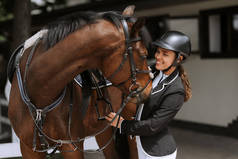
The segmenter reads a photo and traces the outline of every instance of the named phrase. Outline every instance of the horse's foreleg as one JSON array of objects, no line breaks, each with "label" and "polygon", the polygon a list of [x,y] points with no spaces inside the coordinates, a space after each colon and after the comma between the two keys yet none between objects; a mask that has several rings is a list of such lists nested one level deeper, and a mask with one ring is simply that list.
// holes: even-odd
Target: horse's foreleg
[{"label": "horse's foreleg", "polygon": [[22,158],[25,159],[44,159],[46,157],[46,153],[40,152],[35,152],[31,149],[33,148],[28,147],[28,146],[21,142],[20,143],[20,147],[22,155]]},{"label": "horse's foreleg", "polygon": [[[100,148],[101,148],[107,144],[109,140],[111,140],[113,134],[113,130],[110,128],[108,128],[105,132],[101,134],[96,136],[96,140]],[[115,144],[113,139],[110,144],[103,150],[103,153],[105,157],[105,159],[119,159],[119,158],[115,149]]]},{"label": "horse's foreleg", "polygon": [[131,138],[129,135],[128,137],[128,142],[130,154],[130,159],[138,159],[138,153],[137,148],[135,136],[134,138]]},{"label": "horse's foreleg", "polygon": [[[68,152],[74,150],[75,147],[72,145],[65,145],[61,147],[62,154],[61,152],[62,156],[63,154],[64,159],[84,159],[84,153],[79,151],[80,150],[75,150],[74,152]],[[79,146],[79,144],[76,145],[80,147],[77,147],[81,150],[83,150],[83,142],[81,142]]]}]

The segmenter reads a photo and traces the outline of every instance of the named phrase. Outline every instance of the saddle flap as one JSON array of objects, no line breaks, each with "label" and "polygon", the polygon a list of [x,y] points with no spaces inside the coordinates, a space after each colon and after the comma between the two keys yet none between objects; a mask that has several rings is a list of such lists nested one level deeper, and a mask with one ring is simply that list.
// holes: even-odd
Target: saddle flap
[{"label": "saddle flap", "polygon": [[80,74],[75,77],[74,80],[80,87],[87,87],[93,90],[97,89],[94,82],[93,81],[91,76],[94,76],[94,80],[95,79],[97,84],[99,88],[104,88],[112,85],[113,84],[102,76],[104,75],[100,75],[95,71],[91,72],[92,74],[89,73],[89,70],[87,70]]}]

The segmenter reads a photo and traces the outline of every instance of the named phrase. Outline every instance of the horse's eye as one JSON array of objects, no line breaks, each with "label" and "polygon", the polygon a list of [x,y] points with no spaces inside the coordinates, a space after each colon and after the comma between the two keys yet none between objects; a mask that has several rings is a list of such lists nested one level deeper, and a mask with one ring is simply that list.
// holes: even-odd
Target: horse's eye
[{"label": "horse's eye", "polygon": [[140,55],[146,58],[148,54],[149,53],[145,50],[144,50],[142,51],[141,51]]},{"label": "horse's eye", "polygon": [[139,54],[140,56],[143,60],[147,58],[147,51],[141,50]]},{"label": "horse's eye", "polygon": [[141,57],[143,60],[147,58],[147,55],[143,54],[145,55],[141,55]]}]

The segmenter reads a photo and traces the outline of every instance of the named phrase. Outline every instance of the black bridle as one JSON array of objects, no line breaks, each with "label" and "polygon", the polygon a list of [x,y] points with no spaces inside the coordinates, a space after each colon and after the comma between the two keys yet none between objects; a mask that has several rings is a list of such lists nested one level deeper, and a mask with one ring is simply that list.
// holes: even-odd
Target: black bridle
[{"label": "black bridle", "polygon": [[[118,14],[114,12],[106,12],[104,16],[108,16],[116,23],[117,20],[120,20],[124,33],[125,37],[125,44],[126,48],[124,54],[123,53],[123,58],[120,64],[116,70],[107,78],[109,80],[113,78],[123,67],[129,56],[129,60],[131,76],[126,80],[114,86],[119,87],[124,84],[128,81],[131,80],[131,85],[129,88],[129,94],[132,93],[136,98],[136,96],[141,94],[146,87],[147,87],[151,80],[148,80],[147,84],[140,90],[138,89],[141,88],[139,83],[137,81],[136,77],[138,73],[148,73],[148,74],[152,71],[148,70],[141,70],[137,69],[133,55],[133,46],[132,48],[133,43],[135,43],[139,41],[141,41],[141,37],[137,37],[133,38],[130,37],[129,28],[127,22],[127,21],[132,22],[133,22],[135,18],[130,16],[125,16]],[[145,59],[147,57],[139,55],[142,59]],[[139,86],[134,89],[135,90],[131,89],[135,86]],[[115,18],[116,16],[116,20]]]},{"label": "black bridle", "polygon": [[[83,138],[79,138],[76,140],[72,140],[70,129],[72,112],[73,100],[72,91],[70,97],[71,103],[70,101],[69,121],[68,132],[71,140],[66,140],[54,139],[48,136],[43,130],[43,125],[46,114],[48,112],[59,106],[65,96],[67,87],[66,86],[64,90],[60,97],[52,104],[47,106],[42,109],[37,108],[31,101],[27,94],[26,87],[26,78],[29,66],[31,61],[37,45],[42,38],[37,39],[28,57],[25,69],[23,80],[22,81],[20,67],[19,65],[20,61],[20,57],[17,62],[16,69],[18,84],[20,91],[21,97],[23,101],[28,107],[31,116],[35,125],[34,129],[33,144],[33,151],[40,152],[46,152],[53,149],[52,154],[63,144],[73,144],[75,150],[65,152],[72,152],[78,150],[85,153],[85,150],[81,150],[76,144],[81,142],[88,138],[96,136],[102,133],[111,126],[110,125],[116,118],[118,115],[120,118],[120,114],[128,102],[131,98],[136,97],[138,101],[142,101],[141,94],[151,81],[150,79],[143,88],[139,89],[139,85],[136,79],[137,73],[150,73],[150,70],[137,70],[133,56],[133,49],[132,44],[141,40],[140,37],[132,39],[130,37],[128,25],[127,22],[132,18],[129,16],[125,16],[118,14],[114,12],[107,12],[102,15],[105,17],[110,17],[113,21],[120,22],[123,28],[125,36],[125,41],[126,49],[121,63],[115,71],[108,79],[112,79],[122,68],[129,55],[130,69],[131,73],[131,77],[117,85],[117,87],[121,86],[126,82],[131,79],[132,84],[129,88],[129,94],[124,98],[120,108],[117,112],[115,116],[110,123],[101,130],[94,134]],[[40,150],[36,150],[36,140],[37,130],[40,140],[43,144],[44,149]],[[95,151],[101,151],[105,149],[110,143],[115,135],[116,131],[115,131],[111,139],[101,148]],[[54,143],[54,146],[50,146],[46,139]],[[136,85],[138,85],[138,87],[134,90],[131,88]]]}]

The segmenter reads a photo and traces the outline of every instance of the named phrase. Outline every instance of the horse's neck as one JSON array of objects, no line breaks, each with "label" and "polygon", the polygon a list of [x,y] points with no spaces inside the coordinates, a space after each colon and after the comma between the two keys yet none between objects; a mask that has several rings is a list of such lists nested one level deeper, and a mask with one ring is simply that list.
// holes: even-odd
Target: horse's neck
[{"label": "horse's neck", "polygon": [[86,26],[72,34],[71,34],[52,48],[50,48],[47,52],[40,54],[33,60],[29,70],[28,81],[28,89],[30,94],[37,99],[38,96],[44,96],[45,98],[52,99],[52,96],[59,94],[66,85],[78,74],[87,69],[92,68],[96,68],[100,67],[101,63],[101,58],[111,51],[109,50],[115,46],[113,45],[118,45],[119,37],[115,36],[116,28],[114,27],[108,28],[112,31],[105,31],[105,23],[100,22],[95,24],[90,24],[93,26]]}]

